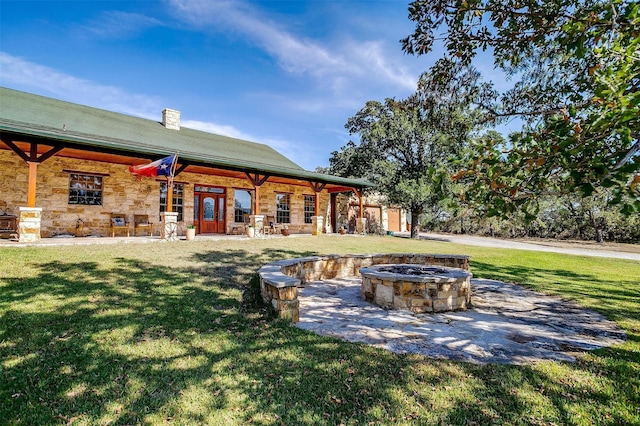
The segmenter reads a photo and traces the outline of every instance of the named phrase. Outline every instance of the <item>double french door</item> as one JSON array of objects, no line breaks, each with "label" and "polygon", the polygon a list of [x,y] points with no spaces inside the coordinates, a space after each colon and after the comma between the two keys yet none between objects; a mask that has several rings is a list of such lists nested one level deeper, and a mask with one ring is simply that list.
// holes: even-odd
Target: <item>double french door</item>
[{"label": "double french door", "polygon": [[225,188],[200,186],[196,185],[194,193],[194,223],[199,234],[217,233],[222,234],[226,233],[225,219],[226,193]]}]

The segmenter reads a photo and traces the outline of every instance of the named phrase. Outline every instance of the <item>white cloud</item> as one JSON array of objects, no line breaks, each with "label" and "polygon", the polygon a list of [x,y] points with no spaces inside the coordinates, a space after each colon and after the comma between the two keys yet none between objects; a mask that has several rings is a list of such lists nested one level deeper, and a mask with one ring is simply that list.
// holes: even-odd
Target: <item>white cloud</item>
[{"label": "white cloud", "polygon": [[289,72],[301,73],[306,72],[320,76],[335,68],[345,68],[349,66],[342,58],[331,53],[328,49],[308,39],[298,39],[283,29],[279,28],[277,24],[263,16],[256,10],[243,3],[231,1],[213,2],[206,0],[172,0],[171,4],[174,10],[179,12],[179,17],[197,27],[214,31],[222,29],[228,29],[247,37],[252,42],[257,44],[271,55],[276,58],[281,67]]},{"label": "white cloud", "polygon": [[117,87],[99,84],[67,74],[50,68],[0,51],[0,85],[39,94],[104,109],[157,120],[162,109],[160,98],[137,94],[131,94]]},{"label": "white cloud", "polygon": [[404,66],[398,65],[399,60],[393,61],[389,53],[384,50],[384,45],[378,41],[373,41],[359,42],[353,41],[347,45],[349,54],[358,59],[357,61],[360,65],[360,70],[365,74],[372,69],[375,70],[376,77],[394,83],[392,85],[413,91],[416,89],[418,77]]},{"label": "white cloud", "polygon": [[107,11],[100,14],[99,18],[91,21],[88,25],[84,25],[80,28],[85,32],[101,38],[109,38],[122,39],[131,37],[153,27],[162,26],[162,22],[154,18],[139,14],[116,11]]},{"label": "white cloud", "polygon": [[418,72],[413,73],[399,64],[401,56],[399,46],[395,42],[390,49],[385,50],[385,44],[378,40],[359,40],[343,38],[326,43],[294,35],[256,9],[243,2],[237,1],[179,0],[169,0],[171,7],[178,18],[203,31],[235,33],[261,48],[276,60],[282,69],[290,73],[309,74],[337,92],[350,85],[370,83],[379,84],[383,82],[403,89],[414,90],[418,77]]},{"label": "white cloud", "polygon": [[181,126],[210,133],[226,136],[238,139],[253,141],[255,139],[249,135],[237,129],[233,126],[193,120],[181,120]]},{"label": "white cloud", "polygon": [[295,158],[304,158],[308,150],[299,144],[281,139],[260,139],[254,136],[241,131],[232,126],[193,120],[182,120],[180,124],[184,127],[204,131],[210,133],[226,136],[234,138],[266,144],[286,157],[290,159]]}]

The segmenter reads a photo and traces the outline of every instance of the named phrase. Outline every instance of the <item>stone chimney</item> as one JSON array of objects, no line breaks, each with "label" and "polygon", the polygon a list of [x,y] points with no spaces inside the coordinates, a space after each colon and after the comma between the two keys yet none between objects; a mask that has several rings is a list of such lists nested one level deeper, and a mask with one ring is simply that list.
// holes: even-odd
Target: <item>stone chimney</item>
[{"label": "stone chimney", "polygon": [[167,129],[176,130],[180,130],[180,111],[165,108],[162,112],[162,123]]}]

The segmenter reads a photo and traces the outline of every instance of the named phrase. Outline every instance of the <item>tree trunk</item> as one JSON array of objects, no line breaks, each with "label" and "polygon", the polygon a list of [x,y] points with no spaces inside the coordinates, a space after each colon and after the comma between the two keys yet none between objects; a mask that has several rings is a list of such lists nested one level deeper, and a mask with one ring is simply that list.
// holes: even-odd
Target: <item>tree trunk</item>
[{"label": "tree trunk", "polygon": [[419,237],[420,226],[419,225],[419,220],[420,212],[416,212],[415,210],[411,210],[411,238],[414,239],[418,239]]},{"label": "tree trunk", "polygon": [[595,239],[597,243],[602,243],[604,239],[603,236],[603,227],[599,226],[597,218],[595,218],[595,216],[591,210],[588,211],[590,221],[595,232]]},{"label": "tree trunk", "polygon": [[596,228],[596,242],[599,243],[603,243],[604,240],[603,231],[601,228],[597,227]]}]

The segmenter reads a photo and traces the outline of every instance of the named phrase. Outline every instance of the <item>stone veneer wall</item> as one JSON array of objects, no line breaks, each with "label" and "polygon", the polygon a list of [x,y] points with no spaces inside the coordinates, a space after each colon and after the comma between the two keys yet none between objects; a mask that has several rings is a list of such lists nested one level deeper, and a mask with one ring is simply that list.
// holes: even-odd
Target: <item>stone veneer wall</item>
[{"label": "stone veneer wall", "polygon": [[361,294],[364,300],[387,309],[396,309],[409,310],[416,313],[430,313],[460,310],[465,310],[471,301],[471,292],[470,279],[472,275],[469,271],[456,268],[450,268],[443,274],[436,273],[432,275],[408,275],[380,270],[374,266],[361,269],[360,273],[362,277]]},{"label": "stone veneer wall", "polygon": [[[36,193],[36,206],[42,209],[41,236],[47,237],[66,233],[75,234],[77,218],[82,219],[85,224],[84,233],[97,235],[109,236],[110,213],[125,213],[132,224],[134,214],[148,214],[151,221],[155,224],[155,235],[159,235],[160,229],[159,201],[160,195],[160,183],[165,179],[145,178],[139,180],[130,173],[127,165],[74,159],[55,156],[38,165]],[[183,213],[184,221],[179,223],[179,231],[183,233],[186,225],[192,223],[193,214],[194,184],[226,187],[226,214],[227,234],[235,227],[243,224],[234,222],[234,189],[254,190],[247,179],[236,179],[184,172],[175,178],[176,183],[184,183]],[[27,205],[28,166],[12,151],[0,150],[0,210],[19,217],[19,207]],[[276,215],[276,193],[291,193],[290,222],[288,226],[292,233],[312,233],[312,224],[304,224],[304,195],[315,195],[309,186],[273,184],[267,182],[260,189],[260,215]],[[103,202],[101,206],[73,205],[68,204],[69,173],[62,170],[73,170],[79,172],[108,174],[103,179]],[[330,195],[324,190],[320,195],[321,214],[328,210]]]},{"label": "stone veneer wall", "polygon": [[298,287],[303,286],[308,282],[328,279],[349,277],[359,275],[360,268],[379,264],[415,264],[443,266],[470,270],[469,256],[462,255],[398,253],[394,254],[332,255],[300,258],[277,261],[263,266],[259,271],[261,293],[264,301],[271,304],[281,318],[289,319],[295,322],[299,321]]}]

